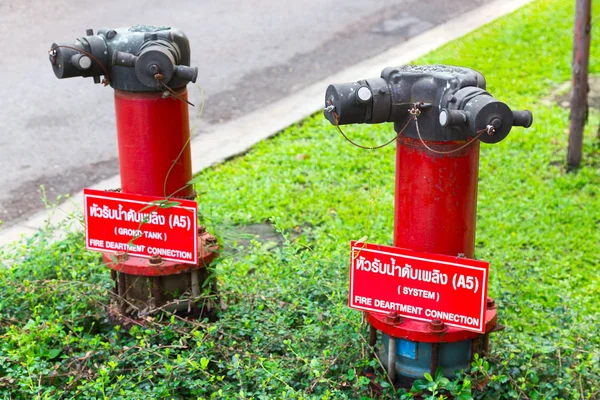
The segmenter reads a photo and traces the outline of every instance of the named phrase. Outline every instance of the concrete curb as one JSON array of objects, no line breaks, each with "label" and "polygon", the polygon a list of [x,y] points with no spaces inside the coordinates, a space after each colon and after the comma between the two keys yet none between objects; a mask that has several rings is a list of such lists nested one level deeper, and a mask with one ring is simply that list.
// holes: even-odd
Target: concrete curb
[{"label": "concrete curb", "polygon": [[[226,123],[209,127],[210,131],[200,135],[192,141],[192,163],[195,173],[227,159],[245,152],[258,142],[273,136],[284,129],[323,108],[325,88],[331,83],[345,82],[375,76],[385,67],[405,64],[427,53],[531,2],[533,0],[496,0],[438,26],[374,57],[348,68],[311,85],[282,100],[278,100],[240,118]],[[84,193],[80,192],[59,205],[58,209],[44,210],[23,221],[0,232],[0,247],[32,235],[47,224],[56,224],[75,214],[81,213]],[[95,184],[90,188],[103,190],[120,187],[120,176],[115,176]]]}]

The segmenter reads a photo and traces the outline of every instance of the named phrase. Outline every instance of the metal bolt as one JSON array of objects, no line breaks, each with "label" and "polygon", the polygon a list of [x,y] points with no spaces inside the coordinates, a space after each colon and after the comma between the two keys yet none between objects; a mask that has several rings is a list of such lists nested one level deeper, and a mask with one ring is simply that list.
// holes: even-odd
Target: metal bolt
[{"label": "metal bolt", "polygon": [[487,298],[486,304],[488,309],[492,309],[496,308],[495,301],[495,300],[491,298]]},{"label": "metal bolt", "polygon": [[157,266],[163,264],[163,261],[161,256],[157,255],[152,255],[148,261],[148,264],[152,266]]},{"label": "metal bolt", "polygon": [[128,254],[125,252],[118,252],[114,254],[116,255],[115,256],[117,260],[117,261],[121,263],[127,260],[128,258]]},{"label": "metal bolt", "polygon": [[159,71],[159,69],[157,65],[155,64],[153,64],[148,67],[148,71],[153,75],[158,73]]},{"label": "metal bolt", "polygon": [[394,312],[390,312],[386,317],[386,322],[389,324],[399,324],[403,322],[402,318],[401,317],[397,312],[393,311]]},{"label": "metal bolt", "polygon": [[107,39],[111,39],[115,37],[117,33],[115,30],[109,30],[106,34]]},{"label": "metal bolt", "polygon": [[213,245],[217,244],[218,243],[217,238],[211,235],[204,239],[206,244]]},{"label": "metal bolt", "polygon": [[432,332],[442,332],[446,330],[446,328],[444,322],[438,319],[434,320],[432,320],[429,325],[429,330]]}]

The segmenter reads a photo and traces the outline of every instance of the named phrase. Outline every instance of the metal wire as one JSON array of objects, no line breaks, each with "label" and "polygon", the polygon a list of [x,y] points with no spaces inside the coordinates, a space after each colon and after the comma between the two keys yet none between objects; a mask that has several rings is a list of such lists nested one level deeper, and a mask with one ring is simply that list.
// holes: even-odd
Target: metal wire
[{"label": "metal wire", "polygon": [[164,83],[163,79],[163,75],[159,73],[158,73],[154,75],[154,76],[159,86],[161,86],[167,90],[169,92],[176,98],[184,102],[193,107],[195,107],[195,105],[186,99],[182,97],[166,84]]},{"label": "metal wire", "polygon": [[391,139],[384,144],[372,147],[360,145],[352,140],[344,133],[339,125],[339,115],[335,111],[331,111],[332,115],[333,115],[336,122],[335,126],[343,137],[349,142],[355,146],[367,150],[374,150],[382,148],[387,146],[397,139],[406,129],[411,122],[411,118],[408,119],[402,129]]},{"label": "metal wire", "polygon": [[344,133],[339,125],[339,116],[333,109],[328,109],[332,114],[335,120],[335,126],[343,137],[352,144],[357,147],[368,150],[373,150],[383,148],[390,144],[400,136],[408,127],[411,121],[415,122],[416,131],[420,141],[423,146],[432,153],[446,155],[460,151],[472,144],[485,133],[492,135],[495,133],[495,128],[491,125],[485,126],[487,127],[478,131],[474,137],[458,148],[452,150],[446,151],[435,150],[428,145],[426,143],[423,139],[419,128],[418,119],[421,113],[420,107],[425,104],[422,102],[414,103],[413,108],[409,109],[409,117],[407,121],[400,131],[391,139],[382,145],[371,147],[358,144],[351,139]]},{"label": "metal wire", "polygon": [[433,149],[426,144],[421,135],[419,127],[417,118],[415,117],[414,119],[417,132],[419,138],[422,145],[428,150],[433,153],[437,154],[446,155],[458,152],[458,151],[462,150],[470,145],[480,137],[483,133],[493,134],[495,130],[494,130],[493,126],[489,125],[484,129],[477,131],[476,137],[474,137],[463,145],[458,148],[452,150],[446,151],[441,151]]}]

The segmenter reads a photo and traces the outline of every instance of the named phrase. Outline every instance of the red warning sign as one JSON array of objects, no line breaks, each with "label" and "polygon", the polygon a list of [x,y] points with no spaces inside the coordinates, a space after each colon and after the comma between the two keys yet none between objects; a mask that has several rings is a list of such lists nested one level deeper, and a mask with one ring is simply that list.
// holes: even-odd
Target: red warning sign
[{"label": "red warning sign", "polygon": [[198,264],[197,203],[189,200],[175,199],[166,199],[157,197],[84,189],[84,198],[86,233],[86,249],[91,250],[109,252],[123,252],[142,257],[160,256],[164,259],[189,264]]},{"label": "red warning sign", "polygon": [[444,255],[417,252],[399,248],[351,241],[349,306],[356,309],[382,313],[396,312],[400,316],[428,322],[437,319],[442,320],[448,325],[483,333],[485,329],[485,316],[488,282],[489,263],[482,261]]}]

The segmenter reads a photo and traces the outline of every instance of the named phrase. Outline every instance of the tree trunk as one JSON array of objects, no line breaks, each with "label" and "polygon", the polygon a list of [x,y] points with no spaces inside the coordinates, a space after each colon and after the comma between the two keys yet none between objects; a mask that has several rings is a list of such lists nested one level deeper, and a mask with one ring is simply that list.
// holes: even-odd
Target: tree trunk
[{"label": "tree trunk", "polygon": [[591,0],[577,0],[576,5],[576,11],[574,31],[572,72],[573,76],[572,87],[573,85],[573,91],[571,102],[569,141],[567,159],[567,164],[570,169],[579,167],[582,156],[582,148],[583,132],[587,114],[588,73],[591,25]]}]

